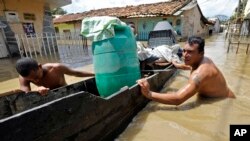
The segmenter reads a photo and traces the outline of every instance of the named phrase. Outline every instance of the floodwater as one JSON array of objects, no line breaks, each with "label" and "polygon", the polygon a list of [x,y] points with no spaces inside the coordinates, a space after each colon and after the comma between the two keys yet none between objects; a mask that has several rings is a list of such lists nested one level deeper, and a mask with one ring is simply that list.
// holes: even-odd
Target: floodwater
[{"label": "floodwater", "polygon": [[[115,141],[195,141],[229,141],[229,124],[250,124],[250,64],[250,52],[246,55],[246,46],[241,46],[237,55],[236,52],[236,46],[231,46],[229,53],[227,53],[227,45],[224,40],[224,36],[220,34],[218,35],[214,35],[206,40],[205,55],[211,58],[223,73],[229,86],[235,94],[237,98],[235,99],[211,99],[201,98],[194,96],[184,103],[178,106],[165,105],[154,102],[150,102],[133,120],[127,128]],[[0,91],[13,88],[18,87],[18,81],[16,72],[14,66],[16,59],[0,59]],[[174,78],[172,82],[163,89],[163,91],[176,91],[188,82],[189,71],[180,71],[180,73]],[[63,60],[61,56],[59,60],[51,58],[50,62],[61,62],[73,65],[72,67],[78,67],[83,65],[80,60],[75,59],[68,61]],[[38,59],[42,62],[46,62],[49,60]]]},{"label": "floodwater", "polygon": [[[237,55],[236,52],[236,46],[232,46],[227,54],[227,44],[225,44],[223,34],[214,35],[206,40],[205,55],[211,58],[223,73],[229,86],[235,94],[237,98],[235,99],[217,99],[201,98],[194,96],[184,103],[178,106],[167,105],[151,102],[136,116],[127,128],[115,141],[192,141],[229,141],[229,128],[231,124],[250,124],[250,52],[246,56],[246,46],[241,46]],[[181,71],[168,86],[165,87],[163,91],[175,91],[177,90],[187,83],[190,72],[188,71]]]}]

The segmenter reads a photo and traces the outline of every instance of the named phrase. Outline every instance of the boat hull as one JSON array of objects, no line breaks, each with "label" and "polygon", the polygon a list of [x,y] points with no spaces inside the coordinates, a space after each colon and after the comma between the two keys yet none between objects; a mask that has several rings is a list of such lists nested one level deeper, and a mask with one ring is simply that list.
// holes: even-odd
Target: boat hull
[{"label": "boat hull", "polygon": [[[13,113],[13,115],[5,117],[0,120],[0,141],[7,141],[22,140],[27,141],[57,141],[68,140],[79,141],[86,140],[90,141],[107,140],[112,140],[123,131],[135,115],[150,101],[140,94],[140,88],[137,84],[129,88],[127,87],[122,88],[120,91],[105,99],[98,96],[98,92],[95,85],[95,78],[91,79],[74,84],[52,91],[48,96],[42,97],[36,93],[28,94],[21,94],[7,98],[1,98],[2,101],[9,99],[9,105],[4,102],[6,104],[2,104],[7,110],[6,115]],[[151,89],[155,91],[161,90],[164,84],[175,74],[176,70],[174,69],[169,69],[168,71],[157,73],[147,78],[151,85]]]}]

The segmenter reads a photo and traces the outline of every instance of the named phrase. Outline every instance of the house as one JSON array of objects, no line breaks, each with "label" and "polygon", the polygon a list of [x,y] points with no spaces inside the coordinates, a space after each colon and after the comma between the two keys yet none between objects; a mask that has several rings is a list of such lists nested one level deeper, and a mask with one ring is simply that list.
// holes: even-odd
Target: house
[{"label": "house", "polygon": [[147,40],[149,32],[153,30],[154,26],[160,21],[168,21],[174,28],[179,36],[184,39],[192,35],[199,35],[204,36],[208,35],[208,29],[207,24],[209,24],[208,20],[204,17],[202,13],[196,0],[169,0],[171,1],[148,4],[144,4],[136,6],[117,7],[113,8],[107,8],[88,11],[81,13],[64,15],[54,19],[53,22],[56,30],[60,33],[79,33],[81,29],[81,22],[84,18],[88,17],[97,16],[113,16],[117,17],[123,21],[127,23],[132,22],[135,24],[137,31],[139,40]]},{"label": "house", "polygon": [[244,19],[242,20],[244,20],[241,27],[241,33],[239,34],[244,35],[250,35],[250,1],[247,1],[244,12]]},{"label": "house", "polygon": [[212,18],[207,19],[214,24],[212,27],[213,32],[215,33],[219,33],[221,30],[220,20],[216,17]]},{"label": "house", "polygon": [[83,14],[81,13],[77,13],[75,14],[71,14],[63,15],[59,16],[54,19],[53,20],[54,25],[55,29],[56,32],[59,33],[80,33],[81,26],[81,22],[83,18]]},{"label": "house", "polygon": [[0,49],[1,53],[0,54],[0,58],[17,55],[19,55],[21,50],[18,46],[17,38],[15,36],[18,34],[25,34],[25,38],[21,39],[29,41],[37,33],[41,34],[42,33],[53,33],[55,32],[52,21],[52,16],[50,10],[55,8],[60,7],[71,4],[71,0],[35,0],[37,1],[31,0],[1,0],[0,3]]}]

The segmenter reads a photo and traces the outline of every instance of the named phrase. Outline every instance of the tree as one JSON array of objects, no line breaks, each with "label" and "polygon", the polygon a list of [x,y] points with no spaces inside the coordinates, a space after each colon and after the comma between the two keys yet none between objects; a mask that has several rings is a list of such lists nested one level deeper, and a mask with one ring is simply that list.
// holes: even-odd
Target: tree
[{"label": "tree", "polygon": [[60,8],[56,8],[51,11],[52,15],[63,15],[68,13],[63,9],[59,7]]}]

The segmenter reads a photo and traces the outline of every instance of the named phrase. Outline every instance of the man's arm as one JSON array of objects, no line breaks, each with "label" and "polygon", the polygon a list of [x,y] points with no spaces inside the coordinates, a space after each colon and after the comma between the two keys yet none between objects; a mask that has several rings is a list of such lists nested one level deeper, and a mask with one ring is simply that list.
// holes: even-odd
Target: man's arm
[{"label": "man's arm", "polygon": [[141,86],[141,90],[142,94],[148,98],[158,102],[160,103],[173,105],[177,105],[181,104],[188,99],[194,95],[198,92],[198,87],[200,83],[200,80],[198,76],[194,76],[189,80],[188,84],[176,92],[159,93],[150,91],[150,87],[149,84],[146,79],[141,79],[137,81],[140,86]]},{"label": "man's arm", "polygon": [[178,69],[188,70],[192,70],[192,67],[184,64],[177,63],[176,61],[172,61],[172,64]]},{"label": "man's arm", "polygon": [[21,90],[27,93],[27,92],[31,91],[30,82],[26,81],[23,77],[19,76],[19,80],[20,88]]},{"label": "man's arm", "polygon": [[[31,89],[30,82],[29,82],[23,78],[24,77],[19,76],[20,89],[25,92],[27,93],[31,91]],[[50,89],[43,86],[38,86],[36,91],[41,95],[46,95],[48,92],[49,90]]]},{"label": "man's arm", "polygon": [[58,64],[56,65],[56,69],[57,69],[65,74],[78,77],[85,77],[94,76],[94,73],[83,71],[75,70],[68,67],[62,64]]}]

